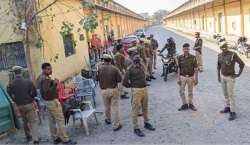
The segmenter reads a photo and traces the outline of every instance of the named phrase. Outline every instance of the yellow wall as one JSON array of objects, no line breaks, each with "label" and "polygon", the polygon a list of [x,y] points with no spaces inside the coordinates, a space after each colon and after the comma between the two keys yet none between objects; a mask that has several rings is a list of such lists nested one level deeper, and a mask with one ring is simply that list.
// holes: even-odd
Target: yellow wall
[{"label": "yellow wall", "polygon": [[245,31],[245,35],[250,38],[250,4],[249,0],[243,0],[243,9],[244,15],[243,13],[244,17],[244,23]]},{"label": "yellow wall", "polygon": [[[242,35],[242,30],[244,30],[244,34],[248,37],[250,37],[250,1],[248,0],[241,0],[242,1],[242,5],[243,15],[244,21],[243,21],[242,21],[241,10],[240,0],[239,1],[226,0],[226,4],[220,3],[216,3],[216,5],[204,5],[198,8],[192,9],[189,10],[175,16],[165,19],[165,22],[167,26],[180,29],[189,29],[193,31],[198,30],[202,32],[216,33],[220,33],[220,24],[221,26],[221,31],[222,33],[230,35],[235,35],[239,36]],[[220,22],[219,17],[220,12],[222,14],[222,18]],[[205,19],[203,24],[202,15]],[[194,20],[196,20],[196,25],[194,24]],[[242,22],[245,24],[243,25],[242,26]],[[203,26],[204,24],[204,29],[203,31]],[[244,29],[241,28],[244,26]]]},{"label": "yellow wall", "polygon": [[[82,28],[79,23],[79,22],[86,14],[86,10],[83,10],[79,0],[61,0],[56,3],[41,13],[39,14],[38,21],[39,22],[38,27],[39,34],[38,35],[37,30],[32,27],[30,33],[29,32],[30,38],[31,62],[33,69],[35,77],[41,74],[41,64],[44,62],[50,62],[53,67],[53,76],[61,80],[64,80],[71,77],[80,72],[81,69],[86,67],[89,59],[87,42],[86,39],[86,32],[82,29],[78,33],[78,28]],[[135,30],[143,27],[147,22],[145,21],[115,13],[98,9],[97,12],[97,17],[99,25],[94,32],[104,41],[104,25],[101,21],[104,15],[111,15],[111,17],[107,24],[109,26],[109,30],[114,29],[115,39],[121,38],[131,33]],[[0,13],[2,18],[0,18],[0,43],[8,43],[13,42],[22,41],[25,35],[19,31],[16,27],[20,20],[14,16],[13,11],[3,12],[7,9],[15,9],[15,7],[9,7],[10,0],[0,0]],[[75,50],[75,54],[68,57],[65,56],[65,52],[64,48],[63,39],[60,33],[63,21],[67,21],[74,24],[74,29],[72,32],[74,39],[76,42]],[[40,0],[39,3],[38,9],[42,9],[55,0]],[[0,72],[0,82],[8,82],[8,74],[5,70],[5,72]],[[36,44],[38,36],[40,34],[43,40],[43,48],[36,48],[35,44]],[[79,40],[80,34],[84,34],[86,40],[82,41]],[[91,39],[91,32],[90,35]]]},{"label": "yellow wall", "polygon": [[236,3],[234,3],[226,5],[226,9],[228,17],[227,16],[228,24],[228,34],[241,35],[241,24],[240,7],[240,3],[238,2]]},{"label": "yellow wall", "polygon": [[[86,67],[89,58],[88,55],[88,49],[86,41],[80,41],[79,38],[78,28],[82,28],[79,23],[81,19],[80,15],[84,15],[83,10],[79,8],[79,1],[77,0],[65,0],[67,1],[57,3],[41,14],[40,16],[43,16],[41,26],[40,24],[42,38],[45,40],[43,54],[43,62],[50,62],[53,67],[53,76],[61,80],[64,80],[75,75],[75,74],[79,73],[82,68]],[[60,33],[63,21],[68,21],[74,25],[74,29],[72,32],[75,42],[76,40],[75,54],[68,57],[65,56],[64,46],[62,37]],[[53,0],[47,1],[49,0],[42,0],[41,3],[42,7],[45,6]],[[82,29],[80,33],[85,34],[85,39],[86,37],[85,33]],[[72,10],[72,7],[77,8],[77,10]],[[55,15],[56,16],[52,19],[51,15]],[[57,55],[59,59],[55,59]],[[70,6],[71,8],[67,7]]]}]

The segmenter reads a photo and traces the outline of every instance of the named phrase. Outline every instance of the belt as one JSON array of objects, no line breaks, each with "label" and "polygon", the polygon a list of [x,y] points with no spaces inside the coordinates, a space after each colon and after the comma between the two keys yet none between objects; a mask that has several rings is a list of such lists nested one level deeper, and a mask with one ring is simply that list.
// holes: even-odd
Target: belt
[{"label": "belt", "polygon": [[182,75],[180,76],[187,77],[193,77],[193,75]]}]

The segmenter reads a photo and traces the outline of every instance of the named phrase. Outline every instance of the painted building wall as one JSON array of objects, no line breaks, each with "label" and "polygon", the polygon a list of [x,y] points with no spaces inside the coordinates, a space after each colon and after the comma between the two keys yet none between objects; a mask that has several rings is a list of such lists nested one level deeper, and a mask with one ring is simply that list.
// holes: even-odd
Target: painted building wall
[{"label": "painted building wall", "polygon": [[[0,3],[0,34],[1,32],[0,39],[0,45],[3,44],[8,44],[18,42],[22,42],[25,48],[24,39],[25,35],[25,31],[21,30],[20,29],[20,25],[21,21],[20,17],[18,17],[19,14],[16,7],[15,3],[11,0],[1,0]],[[36,36],[33,36],[29,38],[30,45],[29,45],[31,60],[30,60],[33,65],[34,72],[38,72],[40,67],[40,59],[41,49],[36,47]],[[9,77],[8,75],[11,68],[7,69],[9,70],[1,70],[0,73],[0,82],[5,86],[7,85],[9,81]],[[35,32],[34,26],[30,28],[31,32],[31,33]]]},{"label": "painted building wall", "polygon": [[[244,31],[244,35],[248,37],[250,37],[250,1],[248,0],[225,0],[226,3],[224,5],[223,1],[214,1],[214,4],[205,4],[195,8],[187,10],[180,14],[175,15],[165,19],[165,24],[170,27],[181,29],[187,28],[193,31],[198,31],[212,33],[223,33],[229,35],[239,36],[242,35],[242,31]],[[241,5],[242,7],[242,16],[241,13]],[[243,22],[244,24],[241,23]]]},{"label": "painted building wall", "polygon": [[[72,0],[70,1],[58,2],[52,6],[40,15],[42,22],[40,23],[41,35],[44,40],[43,57],[42,55],[43,62],[50,62],[53,67],[53,76],[61,80],[64,80],[75,75],[75,74],[79,73],[82,68],[86,67],[89,59],[87,41],[79,41],[80,34],[84,34],[86,40],[86,33],[81,29],[78,33],[78,29],[81,28],[80,22],[81,18],[84,14],[81,8],[79,8],[79,0]],[[74,48],[75,53],[70,56],[65,56],[65,52],[63,38],[60,32],[62,32],[61,27],[63,26],[63,22],[68,22],[74,25],[72,32],[72,35],[76,45]],[[52,0],[42,0],[40,3],[42,8],[52,2]]]},{"label": "painted building wall", "polygon": [[[63,0],[58,2],[39,14],[39,16],[37,20],[38,24],[38,29],[31,29],[30,34],[30,41],[32,42],[29,47],[31,52],[31,62],[36,78],[41,74],[41,64],[44,62],[50,62],[53,67],[53,76],[61,80],[64,80],[71,77],[80,72],[81,68],[86,68],[89,59],[89,55],[87,41],[86,39],[87,37],[84,29],[78,29],[83,27],[78,23],[86,14],[86,10],[82,9],[82,7],[79,0]],[[104,41],[104,29],[105,24],[101,20],[102,20],[104,15],[110,15],[111,17],[109,21],[106,24],[107,25],[114,30],[115,35],[115,39],[121,38],[131,33],[135,30],[144,27],[147,21],[131,17],[126,16],[110,11],[105,11],[97,8],[97,17],[99,25],[94,32]],[[0,0],[0,12],[1,16],[0,21],[0,44],[4,43],[17,42],[22,41],[24,37],[24,33],[18,31],[17,24],[21,22],[17,17],[12,11],[4,11],[8,9],[15,10],[15,7],[10,7],[9,4],[13,4],[11,0]],[[62,35],[60,34],[63,21],[64,22],[69,22],[74,25],[72,32],[73,38],[76,43],[74,50],[75,53],[70,56],[66,57]],[[52,2],[54,0],[39,0],[38,9],[42,9]],[[2,71],[0,74],[0,81],[7,83],[8,81],[8,71]],[[40,35],[43,40],[43,44],[41,48],[36,48],[37,37]],[[83,34],[85,38],[84,42],[80,40],[80,35]]]}]

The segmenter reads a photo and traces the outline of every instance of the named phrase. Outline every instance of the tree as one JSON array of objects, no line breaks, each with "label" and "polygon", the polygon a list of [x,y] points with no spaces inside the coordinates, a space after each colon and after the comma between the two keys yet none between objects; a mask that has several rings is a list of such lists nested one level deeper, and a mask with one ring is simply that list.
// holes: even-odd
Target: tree
[{"label": "tree", "polygon": [[158,10],[158,11],[154,13],[152,17],[153,25],[157,25],[161,24],[162,19],[170,12],[166,10]]}]

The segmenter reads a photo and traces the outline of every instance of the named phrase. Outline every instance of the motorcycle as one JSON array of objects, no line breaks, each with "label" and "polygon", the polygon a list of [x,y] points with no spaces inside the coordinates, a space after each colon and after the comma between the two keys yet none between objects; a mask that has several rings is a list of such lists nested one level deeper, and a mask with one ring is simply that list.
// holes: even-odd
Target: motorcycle
[{"label": "motorcycle", "polygon": [[163,73],[164,81],[167,81],[168,79],[168,75],[171,73],[177,73],[178,68],[177,65],[175,57],[172,55],[166,55],[168,56],[161,55],[162,59],[163,67]]},{"label": "motorcycle", "polygon": [[226,41],[226,40],[225,36],[219,33],[214,35],[213,34],[213,38],[217,41],[218,46],[219,45],[224,42]]},{"label": "motorcycle", "polygon": [[244,55],[248,58],[249,56],[250,49],[250,45],[248,44],[247,43],[247,38],[245,37],[240,37],[238,40],[238,42],[236,47],[237,49],[235,50],[237,50],[239,54]]}]

